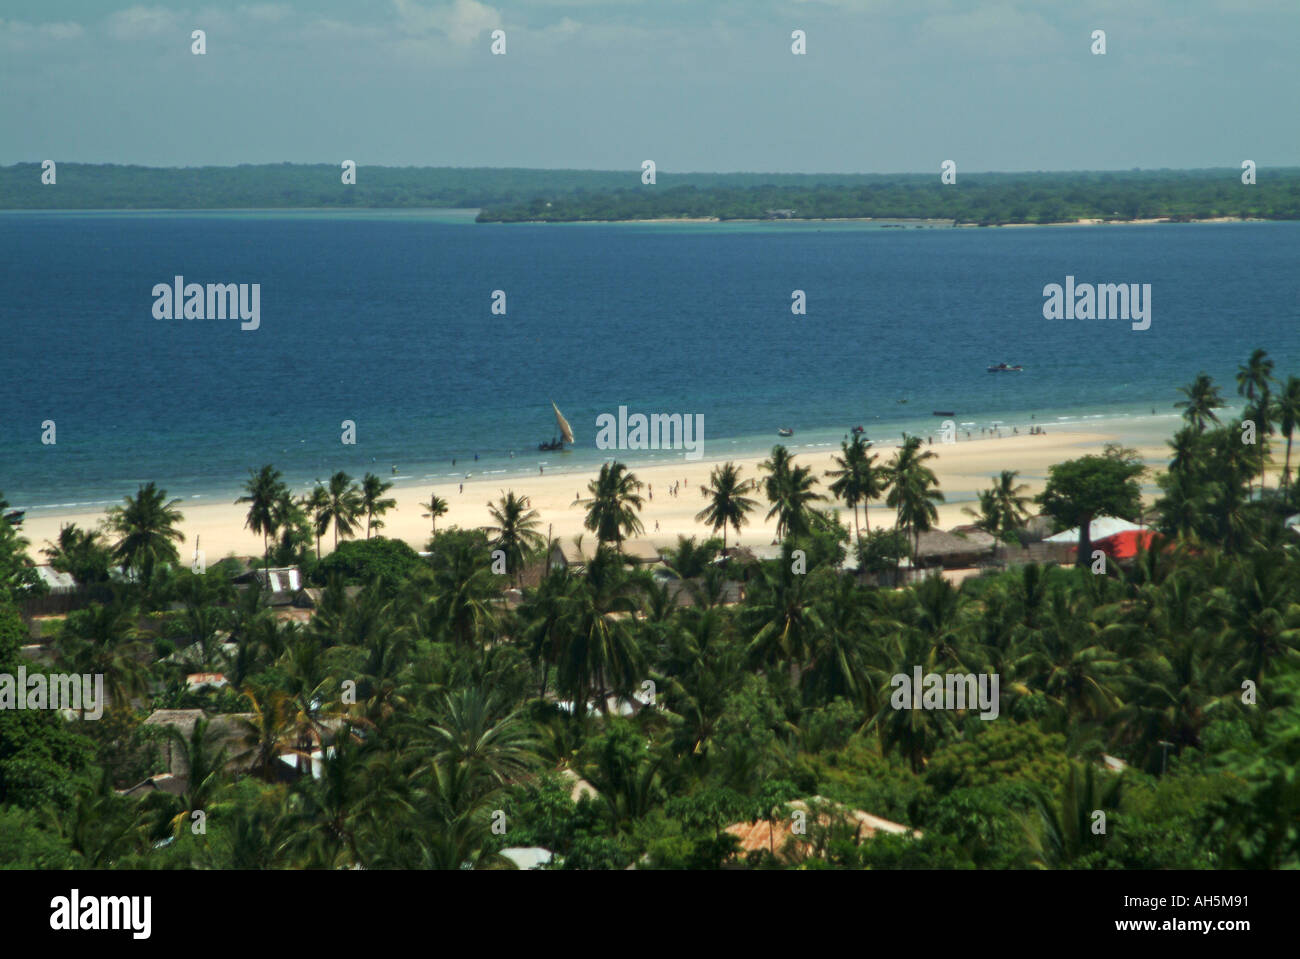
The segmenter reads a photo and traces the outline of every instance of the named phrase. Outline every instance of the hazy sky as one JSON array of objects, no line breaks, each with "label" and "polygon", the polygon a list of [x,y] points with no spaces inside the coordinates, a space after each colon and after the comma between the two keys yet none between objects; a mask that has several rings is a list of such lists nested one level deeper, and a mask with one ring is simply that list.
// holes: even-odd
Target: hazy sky
[{"label": "hazy sky", "polygon": [[[1244,158],[1268,165],[1300,165],[1300,0],[568,0],[314,0],[310,3],[125,5],[109,0],[2,0],[0,25],[0,164],[45,160],[180,165],[357,160],[358,164],[633,169],[653,158],[661,171],[928,172],[952,158],[960,171],[1237,167]],[[207,55],[191,55],[190,32],[206,30]],[[506,30],[507,53],[490,55],[491,31]],[[791,31],[806,31],[807,55],[791,54]],[[1090,53],[1094,29],[1106,30],[1107,55]]]}]

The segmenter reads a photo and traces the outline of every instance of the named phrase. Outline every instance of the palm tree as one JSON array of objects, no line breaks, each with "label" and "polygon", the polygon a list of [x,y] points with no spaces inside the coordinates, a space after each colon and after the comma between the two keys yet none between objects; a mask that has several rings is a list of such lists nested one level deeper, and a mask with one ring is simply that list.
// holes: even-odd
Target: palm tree
[{"label": "palm tree", "polygon": [[624,536],[644,533],[644,527],[637,514],[643,507],[643,498],[638,494],[643,484],[628,472],[625,464],[616,461],[602,465],[599,476],[587,485],[591,498],[575,500],[574,505],[584,506],[587,510],[584,527],[597,535],[598,542],[602,544],[614,541],[620,551]]},{"label": "palm tree", "polygon": [[227,752],[211,720],[199,717],[187,736],[178,726],[165,726],[170,749],[175,749],[183,756],[187,787],[181,797],[181,811],[170,822],[178,836],[190,819],[189,814],[195,811],[212,812],[212,799],[226,778]]},{"label": "palm tree", "polygon": [[979,493],[979,510],[975,511],[965,507],[963,511],[977,518],[976,526],[994,536],[996,540],[1002,540],[1023,527],[1027,517],[1028,496],[1022,495],[1029,490],[1028,484],[1019,484],[1015,482],[1018,475],[1017,471],[1003,470],[999,477],[995,478],[991,488]]},{"label": "palm tree", "polygon": [[761,564],[758,568],[745,614],[749,620],[747,633],[752,636],[746,653],[755,665],[787,664],[792,674],[798,674],[804,664],[813,637],[822,631],[821,609],[816,603],[816,585],[810,576],[794,572],[791,544],[785,544],[781,561]]},{"label": "palm tree", "polygon": [[323,533],[328,530],[331,520],[330,507],[331,502],[330,495],[326,488],[318,483],[312,490],[311,494],[303,498],[302,505],[309,517],[315,538],[317,559],[320,560],[320,538]]},{"label": "palm tree", "polygon": [[756,502],[745,495],[754,489],[753,480],[740,481],[740,469],[731,461],[713,468],[710,478],[710,486],[700,486],[701,495],[709,501],[709,505],[695,516],[695,521],[707,523],[716,535],[720,529],[723,535],[723,555],[726,554],[727,526],[731,526],[739,536],[742,526],[748,522],[747,514],[755,508]]},{"label": "palm tree", "polygon": [[1197,535],[1208,526],[1207,519],[1211,506],[1211,499],[1206,486],[1190,473],[1171,469],[1156,479],[1164,495],[1155,504],[1159,525],[1162,532],[1185,538]]},{"label": "palm tree", "polygon": [[1003,533],[1002,525],[1003,517],[993,488],[977,491],[978,508],[963,507],[963,512],[975,519],[974,526],[978,529],[991,535],[995,540],[995,556],[996,554],[996,542],[1000,540]]},{"label": "palm tree", "polygon": [[423,518],[430,518],[432,522],[431,534],[436,534],[436,524],[437,518],[444,515],[448,512],[449,508],[448,502],[435,494],[431,494],[429,501],[418,505],[429,511],[422,514]]},{"label": "palm tree", "polygon": [[[102,533],[97,530],[84,530],[77,527],[75,523],[61,525],[57,541],[49,544],[41,551],[48,557],[53,568],[71,574],[78,584],[102,583],[108,580],[112,560],[111,551],[103,542]],[[0,512],[5,508],[0,501]]]},{"label": "palm tree", "polygon": [[1207,373],[1199,372],[1192,384],[1178,389],[1188,398],[1175,404],[1176,408],[1183,408],[1183,418],[1199,432],[1204,432],[1208,423],[1213,422],[1216,426],[1220,422],[1214,410],[1224,407],[1224,403],[1217,387]]},{"label": "palm tree", "polygon": [[282,769],[280,757],[286,750],[285,743],[291,741],[295,711],[291,697],[286,692],[272,688],[249,687],[240,691],[252,704],[252,716],[247,718],[239,718],[237,722],[242,734],[241,741],[247,749],[235,757],[236,761],[249,762],[249,772],[267,782],[275,782]]},{"label": "palm tree", "polygon": [[114,602],[109,604],[98,604],[70,613],[54,644],[56,660],[68,673],[103,675],[107,686],[106,693],[113,704],[128,707],[133,698],[145,698],[149,695],[150,680],[136,623],[137,611],[132,605]]},{"label": "palm tree", "polygon": [[1023,526],[1028,516],[1027,506],[1030,500],[1025,494],[1029,489],[1028,484],[1017,484],[1018,471],[1003,470],[995,482],[994,489],[997,501],[1004,517],[1004,529],[1014,532]]},{"label": "palm tree", "polygon": [[1286,457],[1282,481],[1283,487],[1289,487],[1290,479],[1289,465],[1291,456],[1293,434],[1300,423],[1300,378],[1289,376],[1281,393],[1275,401],[1273,414],[1277,419],[1281,431],[1287,438]]},{"label": "palm tree", "polygon": [[304,505],[305,501],[294,496],[287,487],[281,490],[272,507],[272,517],[273,529],[279,532],[279,542],[276,548],[280,556],[279,562],[292,562],[291,553],[295,544],[295,536],[299,531],[303,523],[307,521],[307,515]]},{"label": "palm tree", "polygon": [[495,525],[487,528],[487,532],[495,537],[489,543],[490,549],[504,551],[508,570],[514,571],[518,585],[522,586],[522,573],[526,556],[545,547],[547,540],[536,530],[540,524],[538,512],[530,508],[529,496],[518,497],[512,491],[502,496],[497,504],[488,503],[489,512]]},{"label": "palm tree", "polygon": [[[831,492],[853,510],[855,523],[855,538],[861,539],[857,524],[858,517],[857,506],[862,503],[865,514],[871,500],[880,495],[882,478],[874,467],[876,456],[868,453],[872,443],[856,433],[851,440],[842,443],[842,456],[832,457],[839,468],[825,473],[837,479],[829,488]],[[870,532],[868,515],[866,526]]]},{"label": "palm tree", "polygon": [[439,559],[439,564],[425,576],[430,581],[428,591],[432,596],[427,605],[427,617],[433,632],[445,631],[451,640],[461,646],[468,646],[487,631],[495,627],[497,621],[496,600],[500,595],[485,552],[467,540],[458,540]]},{"label": "palm tree", "polygon": [[175,508],[180,499],[167,500],[166,491],[159,489],[152,481],[140,487],[135,497],[125,496],[124,505],[115,507],[108,512],[107,527],[119,537],[114,549],[114,557],[126,567],[140,574],[143,585],[149,587],[156,567],[161,563],[180,563],[175,543],[184,541],[184,535],[176,527],[183,515]]},{"label": "palm tree", "polygon": [[1255,348],[1245,365],[1240,365],[1236,377],[1238,393],[1248,400],[1246,416],[1258,419],[1256,443],[1259,454],[1259,469],[1262,493],[1266,481],[1264,461],[1265,453],[1265,435],[1271,431],[1270,417],[1272,410],[1270,395],[1270,386],[1274,364],[1263,348]]},{"label": "palm tree", "polygon": [[574,704],[575,715],[583,717],[588,699],[597,694],[600,709],[604,711],[608,694],[628,695],[637,680],[644,676],[642,657],[628,618],[639,609],[637,582],[627,574],[622,559],[617,552],[607,547],[599,547],[587,566],[586,577],[559,580],[557,586],[561,591],[553,633],[539,652],[556,665],[558,690]]},{"label": "palm tree", "polygon": [[1106,842],[1106,834],[1093,833],[1093,825],[1097,811],[1113,814],[1119,807],[1124,778],[1098,771],[1091,763],[1086,766],[1081,776],[1077,764],[1071,763],[1067,783],[1059,798],[1042,786],[1037,787],[1034,808],[1027,821],[1033,865],[1039,868],[1066,868],[1075,860],[1098,848]]},{"label": "palm tree", "polygon": [[264,566],[269,569],[269,539],[277,530],[275,511],[276,503],[287,490],[282,478],[282,474],[268,463],[256,472],[250,470],[250,475],[244,486],[247,493],[236,500],[236,504],[250,503],[245,525],[256,534],[264,535]]},{"label": "palm tree", "polygon": [[334,529],[334,545],[336,548],[341,534],[345,539],[355,534],[363,505],[361,493],[349,475],[342,471],[338,471],[330,478],[327,490],[327,502],[320,514],[326,530],[332,522]]},{"label": "palm tree", "polygon": [[811,529],[811,502],[825,500],[823,495],[813,492],[812,488],[816,481],[808,467],[794,465],[792,456],[784,446],[776,445],[769,459],[759,465],[768,475],[764,481],[764,490],[771,507],[765,518],[777,518],[776,539],[783,540],[789,535],[804,535]]},{"label": "palm tree", "polygon": [[482,687],[472,687],[444,695],[433,721],[426,734],[432,742],[434,762],[463,767],[471,782],[471,788],[490,789],[517,781],[538,764],[531,724],[516,710],[510,710]]},{"label": "palm tree", "polygon": [[913,556],[919,547],[919,533],[932,529],[937,519],[937,510],[934,503],[945,501],[936,476],[923,462],[936,456],[932,451],[920,452],[921,438],[916,436],[905,436],[904,442],[889,463],[889,490],[886,503],[897,511],[897,525],[910,533],[913,539]]},{"label": "palm tree", "polygon": [[365,473],[360,495],[360,508],[366,518],[366,539],[370,538],[372,529],[380,529],[384,524],[379,517],[396,506],[396,500],[392,498],[383,498],[383,494],[393,487],[392,483],[383,481],[375,474]]}]

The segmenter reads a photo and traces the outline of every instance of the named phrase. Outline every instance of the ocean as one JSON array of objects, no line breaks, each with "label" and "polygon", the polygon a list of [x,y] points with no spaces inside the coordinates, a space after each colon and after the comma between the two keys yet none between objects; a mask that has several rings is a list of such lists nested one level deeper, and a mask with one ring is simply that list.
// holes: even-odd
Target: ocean
[{"label": "ocean", "polygon": [[[1234,400],[1236,368],[1256,346],[1269,350],[1280,376],[1300,373],[1300,222],[981,229],[822,223],[486,225],[464,211],[248,212],[0,212],[0,490],[15,508],[67,510],[107,506],[151,479],[185,501],[233,500],[250,469],[272,462],[300,490],[339,469],[417,484],[463,478],[586,469],[613,454],[594,448],[597,416],[629,412],[703,415],[706,458],[766,451],[789,426],[792,449],[836,445],[854,424],[879,443],[896,441],[903,430],[935,434],[942,409],[965,428],[1103,424],[1127,437],[1169,436],[1177,426],[1177,388],[1205,369]],[[1138,331],[1126,320],[1046,320],[1043,289],[1069,276],[1081,283],[1151,284],[1151,327]],[[189,283],[260,284],[260,326],[241,331],[239,319],[155,319],[153,288],[180,275]],[[572,453],[537,452],[554,433],[553,400],[578,434]],[[630,463],[683,457],[682,451],[618,453]],[[1023,364],[1024,372],[989,374],[988,365]],[[345,419],[355,423],[355,446],[341,443]],[[791,313],[796,289],[806,296],[806,315]],[[505,315],[492,312],[497,290],[505,292]]]}]

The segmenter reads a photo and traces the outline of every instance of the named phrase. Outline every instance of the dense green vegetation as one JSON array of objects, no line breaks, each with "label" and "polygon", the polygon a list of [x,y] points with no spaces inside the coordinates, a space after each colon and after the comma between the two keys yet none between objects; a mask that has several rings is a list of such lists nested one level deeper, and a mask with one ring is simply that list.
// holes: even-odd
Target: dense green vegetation
[{"label": "dense green vegetation", "polygon": [[[167,168],[66,162],[57,164],[57,183],[42,185],[40,163],[24,163],[0,168],[0,209],[238,209],[261,208],[470,208],[526,202],[538,197],[555,198],[592,192],[606,192],[640,182],[640,170],[608,171],[358,166],[355,184],[343,185],[341,164],[269,164],[216,167]],[[858,175],[746,174],[665,174],[659,178],[660,184],[739,188],[762,185],[847,185],[871,179]]]},{"label": "dense green vegetation", "polygon": [[56,185],[43,185],[37,162],[0,167],[0,209],[482,208],[481,222],[619,220],[689,217],[760,220],[775,211],[792,211],[793,218],[927,218],[973,224],[1069,222],[1080,218],[1115,220],[1156,217],[1203,219],[1215,217],[1300,218],[1300,168],[1260,169],[1257,185],[1243,186],[1240,170],[1019,173],[959,173],[956,184],[942,185],[938,174],[859,174],[659,173],[653,186],[642,185],[640,169],[625,171],[359,167],[355,185],[343,185],[339,164],[271,164],[230,167],[156,168],[67,162],[58,165]]},{"label": "dense green vegetation", "polygon": [[[561,868],[871,867],[876,868],[1300,868],[1300,545],[1284,521],[1300,504],[1288,467],[1272,482],[1262,472],[1271,444],[1300,423],[1300,379],[1279,383],[1261,350],[1240,369],[1243,420],[1219,424],[1220,390],[1205,376],[1184,388],[1184,420],[1147,516],[1164,535],[1132,562],[1105,570],[1025,565],[953,585],[934,575],[899,590],[866,585],[839,569],[852,536],[824,506],[833,498],[851,508],[883,497],[897,511],[898,531],[863,531],[860,551],[867,567],[884,570],[913,553],[939,495],[919,444],[905,443],[884,463],[860,440],[845,443],[836,470],[820,478],[778,446],[756,479],[719,465],[701,492],[701,517],[716,533],[739,529],[766,505],[786,536],[780,560],[715,562],[723,543],[682,540],[661,575],[634,567],[618,548],[639,530],[640,482],[621,464],[607,464],[581,501],[595,546],[584,569],[529,566],[537,575],[515,602],[505,592],[546,546],[526,497],[502,494],[491,530],[438,530],[423,557],[373,534],[384,486],[338,475],[312,495],[289,497],[272,466],[249,475],[249,526],[266,536],[264,563],[294,561],[325,589],[309,621],[276,617],[254,588],[235,590],[227,562],[197,573],[178,564],[175,504],[150,483],[112,514],[101,536],[68,534],[43,549],[57,567],[98,572],[121,564],[131,575],[109,577],[110,598],[66,616],[44,653],[60,670],[104,673],[114,703],[98,721],[0,709],[0,862],[7,866],[484,868],[505,865],[504,847],[545,846]],[[1125,449],[1060,464],[1037,501],[1066,523],[1102,510],[1132,514],[1135,462]],[[1000,711],[895,709],[892,676],[924,671],[1000,676]],[[975,511],[983,527],[1014,542],[1030,505],[1012,472],[996,478]],[[16,671],[26,631],[15,611],[28,586],[12,573],[0,586],[0,673]],[[730,824],[789,824],[806,810],[806,833],[740,855]],[[183,788],[136,797],[115,792],[165,768],[164,752],[186,759]],[[141,723],[158,707],[206,709],[190,732]],[[867,837],[851,817],[859,809],[922,832]],[[6,521],[0,570],[21,570],[29,543]],[[192,670],[225,672],[227,688],[186,689]],[[617,705],[650,691],[654,703],[625,717]],[[316,538],[333,530],[341,545],[318,562]],[[722,603],[733,583],[745,587],[740,602]]]},{"label": "dense green vegetation", "polygon": [[541,196],[509,204],[489,204],[478,216],[480,222],[625,220],[671,218],[765,219],[786,210],[793,219],[876,218],[913,218],[951,220],[961,224],[1054,223],[1080,219],[1123,220],[1165,217],[1184,220],[1230,217],[1277,219],[1300,219],[1300,170],[1292,168],[1261,172],[1256,185],[1242,185],[1239,170],[960,174],[955,184],[943,186],[937,173],[863,177],[861,183],[781,185],[774,181],[752,186],[676,184],[665,178],[652,187],[635,183],[595,195]]}]

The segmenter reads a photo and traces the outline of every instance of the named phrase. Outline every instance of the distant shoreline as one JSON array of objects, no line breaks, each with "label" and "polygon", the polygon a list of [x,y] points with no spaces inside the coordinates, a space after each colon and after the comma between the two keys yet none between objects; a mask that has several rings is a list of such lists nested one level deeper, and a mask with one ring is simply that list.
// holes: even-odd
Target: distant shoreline
[{"label": "distant shoreline", "polygon": [[[711,217],[672,217],[609,219],[550,219],[474,221],[476,225],[527,225],[694,224],[866,223],[877,223],[883,226],[920,226],[958,229],[1125,225],[1292,222],[1286,219],[1227,216],[1200,218],[1166,216],[1128,219],[1081,218],[1063,221],[979,224],[968,222],[959,223],[948,218],[850,217],[731,218]],[[403,215],[453,214],[468,220],[482,212],[480,207],[363,207],[301,206],[297,207],[112,208],[0,208],[0,214],[52,214],[73,215],[100,214],[273,214],[313,213],[332,214],[390,214]]]},{"label": "distant shoreline", "polygon": [[580,219],[566,220],[544,219],[522,220],[491,220],[479,222],[501,225],[529,224],[533,225],[550,224],[655,224],[736,223],[743,224],[788,223],[838,223],[871,222],[883,224],[939,226],[956,229],[1115,225],[1145,225],[1165,223],[1191,224],[1212,223],[1276,222],[1262,217],[1232,217],[1190,218],[1169,216],[1165,217],[1121,219],[1082,218],[1064,221],[984,224],[970,223],[958,223],[954,220],[941,218],[811,217],[770,218],[670,217],[614,219]]}]

